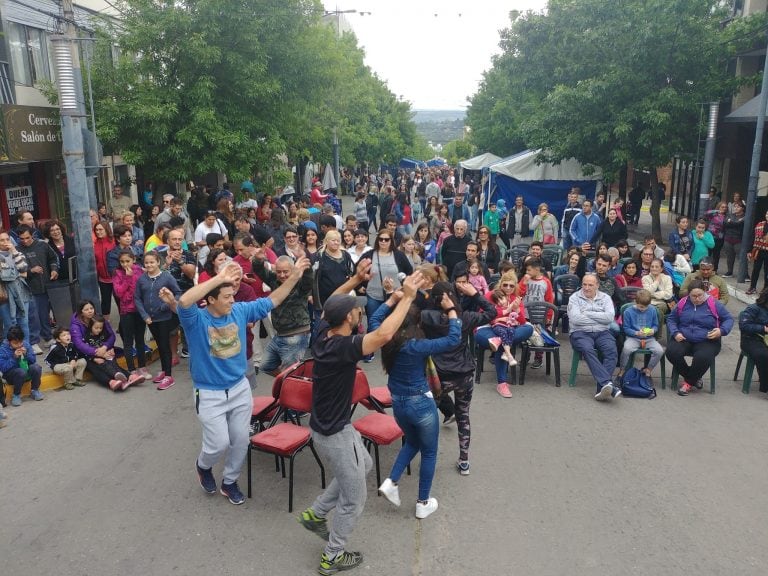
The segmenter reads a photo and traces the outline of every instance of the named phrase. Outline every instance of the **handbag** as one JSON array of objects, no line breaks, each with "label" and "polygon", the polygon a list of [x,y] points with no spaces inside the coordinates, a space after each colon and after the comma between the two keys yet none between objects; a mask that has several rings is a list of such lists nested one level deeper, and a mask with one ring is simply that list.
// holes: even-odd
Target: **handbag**
[{"label": "handbag", "polygon": [[544,346],[544,341],[538,326],[534,326],[534,330],[531,336],[528,340],[529,346],[540,347]]},{"label": "handbag", "polygon": [[632,367],[622,376],[621,383],[622,393],[625,397],[638,398],[643,398],[652,399],[656,397],[656,390],[652,385],[649,377],[640,370],[636,368]]},{"label": "handbag", "polygon": [[9,296],[6,288],[4,283],[0,281],[0,304],[3,304],[9,301]]},{"label": "handbag", "polygon": [[435,398],[438,398],[442,392],[441,384],[440,381],[435,364],[429,355],[426,360],[426,369],[425,371],[428,384]]}]

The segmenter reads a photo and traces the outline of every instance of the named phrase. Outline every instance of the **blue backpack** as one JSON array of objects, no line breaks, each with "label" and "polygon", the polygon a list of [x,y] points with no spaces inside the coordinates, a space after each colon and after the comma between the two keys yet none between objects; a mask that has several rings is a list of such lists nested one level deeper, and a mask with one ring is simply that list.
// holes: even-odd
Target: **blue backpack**
[{"label": "blue backpack", "polygon": [[656,390],[652,386],[649,377],[645,375],[642,371],[633,367],[626,371],[622,378],[621,382],[622,394],[627,397],[636,398],[645,398],[652,399],[656,397]]}]

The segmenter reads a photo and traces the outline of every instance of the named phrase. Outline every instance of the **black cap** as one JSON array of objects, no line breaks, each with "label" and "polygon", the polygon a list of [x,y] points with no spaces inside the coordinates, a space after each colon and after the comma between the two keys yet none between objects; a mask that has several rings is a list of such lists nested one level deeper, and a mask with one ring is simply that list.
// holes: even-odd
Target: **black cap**
[{"label": "black cap", "polygon": [[323,317],[331,327],[338,327],[344,322],[347,316],[352,310],[361,306],[360,299],[354,296],[343,294],[331,295],[326,301],[323,307]]}]

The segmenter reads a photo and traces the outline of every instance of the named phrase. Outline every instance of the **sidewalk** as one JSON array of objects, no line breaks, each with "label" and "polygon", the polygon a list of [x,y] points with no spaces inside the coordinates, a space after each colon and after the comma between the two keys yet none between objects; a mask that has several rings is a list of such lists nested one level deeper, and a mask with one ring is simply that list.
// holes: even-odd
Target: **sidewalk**
[{"label": "sidewalk", "polygon": [[[628,226],[629,235],[629,239],[634,241],[638,244],[642,244],[644,237],[651,234],[651,216],[648,209],[650,202],[645,201],[641,213],[638,226]],[[736,277],[722,279],[728,286],[730,296],[747,305],[755,303],[755,295],[747,295],[746,291],[749,287],[749,282],[741,283],[737,282]],[[662,241],[660,246],[665,249],[669,246],[667,240],[670,234],[675,228],[675,213],[664,211],[661,214],[661,223]],[[724,255],[721,255],[721,260],[724,264]],[[758,282],[758,291],[760,288],[760,282]],[[717,266],[721,270],[724,268]]]}]

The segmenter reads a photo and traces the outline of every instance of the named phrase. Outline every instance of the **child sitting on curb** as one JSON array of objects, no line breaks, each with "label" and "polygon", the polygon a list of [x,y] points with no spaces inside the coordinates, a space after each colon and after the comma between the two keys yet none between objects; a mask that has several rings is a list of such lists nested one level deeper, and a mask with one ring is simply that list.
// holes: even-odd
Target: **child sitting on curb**
[{"label": "child sitting on curb", "polygon": [[74,386],[84,386],[83,378],[87,362],[85,358],[80,357],[72,342],[71,334],[68,328],[62,327],[57,327],[53,332],[53,336],[56,342],[50,349],[44,360],[54,373],[63,376],[65,390],[72,390]]},{"label": "child sitting on curb", "polygon": [[114,348],[115,334],[109,322],[102,316],[97,314],[92,318],[90,326],[85,338],[85,343],[94,351],[87,361],[87,368],[96,381],[103,385],[108,386],[112,391],[125,390],[132,384],[143,382],[145,378],[141,375],[132,375],[129,379],[115,360],[115,353]]},{"label": "child sitting on curb", "polygon": [[0,346],[0,371],[5,379],[13,386],[12,406],[22,406],[21,392],[24,381],[31,380],[31,397],[37,401],[43,400],[44,396],[39,390],[41,382],[42,368],[36,362],[36,356],[21,327],[15,325],[8,329],[7,338]]}]

